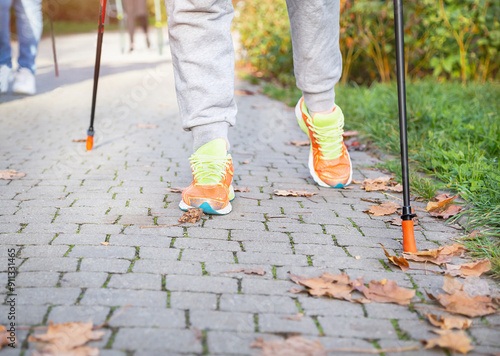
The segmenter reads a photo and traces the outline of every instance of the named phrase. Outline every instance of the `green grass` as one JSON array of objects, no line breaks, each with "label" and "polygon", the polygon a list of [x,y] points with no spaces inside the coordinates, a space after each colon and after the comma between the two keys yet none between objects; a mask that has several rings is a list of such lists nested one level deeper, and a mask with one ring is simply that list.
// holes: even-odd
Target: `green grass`
[{"label": "green grass", "polygon": [[[483,230],[484,237],[467,240],[468,246],[472,248],[474,257],[490,257],[496,277],[500,277],[500,170],[499,166],[500,148],[500,83],[470,84],[464,87],[457,83],[438,83],[434,81],[426,80],[407,84],[408,134],[409,157],[411,162],[411,183],[413,191],[425,199],[430,199],[435,193],[436,189],[445,188],[459,193],[466,202],[468,209],[463,215],[468,218],[466,228],[469,232],[476,229]],[[336,90],[338,105],[343,109],[346,120],[346,129],[360,131],[363,137],[383,151],[397,156],[399,152],[399,131],[396,84],[375,84],[369,87],[338,86]],[[301,93],[296,88],[290,89],[277,88],[271,84],[265,84],[262,89],[264,93],[291,106],[295,104]],[[383,166],[401,178],[399,161],[387,161]],[[435,180],[420,177],[417,172],[422,172]]]}]

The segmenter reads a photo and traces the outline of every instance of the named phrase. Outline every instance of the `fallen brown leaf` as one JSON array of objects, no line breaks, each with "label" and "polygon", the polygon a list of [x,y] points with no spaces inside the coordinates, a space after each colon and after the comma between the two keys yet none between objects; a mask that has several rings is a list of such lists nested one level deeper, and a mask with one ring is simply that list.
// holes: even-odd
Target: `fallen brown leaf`
[{"label": "fallen brown leaf", "polygon": [[241,163],[243,164],[248,164],[251,162],[248,160],[246,160]]},{"label": "fallen brown leaf", "polygon": [[426,250],[419,251],[415,253],[403,253],[403,256],[408,260],[419,262],[429,262],[438,265],[442,265],[450,262],[453,256],[463,255],[466,250],[465,246],[458,244],[454,244],[452,245],[447,245],[436,249]]},{"label": "fallen brown leaf", "polygon": [[289,141],[289,144],[296,146],[309,146],[310,144],[309,140],[304,140],[302,141]]},{"label": "fallen brown leaf", "polygon": [[454,317],[440,316],[432,314],[425,314],[431,324],[444,330],[459,329],[465,329],[469,328],[472,324],[472,320],[466,318]]},{"label": "fallen brown leaf", "polygon": [[73,139],[72,142],[86,142],[86,139],[84,138],[80,139]]},{"label": "fallen brown leaf", "polygon": [[25,176],[27,174],[19,172],[15,170],[9,170],[7,171],[0,171],[0,179],[9,180],[13,179],[14,178],[21,178]]},{"label": "fallen brown leaf", "polygon": [[358,135],[358,131],[344,131],[343,133],[343,137],[347,137],[356,136]]},{"label": "fallen brown leaf", "polygon": [[255,92],[248,90],[244,89],[242,90],[237,90],[235,91],[235,95],[240,96],[250,96],[255,95]]},{"label": "fallen brown leaf", "polygon": [[154,124],[137,124],[138,129],[139,128],[148,129],[154,129],[158,128],[158,125]]},{"label": "fallen brown leaf", "polygon": [[316,192],[310,192],[303,190],[299,191],[291,190],[283,190],[275,189],[274,192],[275,195],[279,196],[283,196],[306,197],[310,197],[317,194]]},{"label": "fallen brown leaf", "polygon": [[415,290],[412,290],[401,287],[399,287],[395,281],[391,280],[373,281],[375,280],[370,281],[368,288],[364,285],[363,280],[358,278],[355,282],[354,287],[359,291],[363,293],[366,298],[372,301],[382,303],[393,303],[401,305],[409,305],[411,300],[415,295]]},{"label": "fallen brown leaf", "polygon": [[285,316],[280,319],[283,319],[295,321],[301,321],[303,316],[305,315],[302,313],[297,313],[296,315],[292,316]]},{"label": "fallen brown leaf", "polygon": [[365,212],[371,214],[375,216],[384,216],[392,214],[394,214],[400,206],[400,205],[394,202],[390,201],[380,204],[381,205],[376,205],[370,206],[368,210],[364,211]]},{"label": "fallen brown leaf", "polygon": [[199,221],[204,214],[202,209],[200,208],[191,208],[187,210],[189,211],[184,212],[184,213],[178,220],[179,223],[195,223]]},{"label": "fallen brown leaf", "polygon": [[185,188],[169,187],[171,188],[166,188],[167,191],[174,193],[182,193],[184,189]]},{"label": "fallen brown leaf", "polygon": [[355,184],[362,184],[362,181],[357,181],[359,180],[352,179],[352,182],[350,183]]},{"label": "fallen brown leaf", "polygon": [[389,191],[402,192],[403,188],[401,184],[397,183],[394,178],[388,176],[384,176],[374,179],[365,179],[362,184],[362,189],[365,189],[365,191]]},{"label": "fallen brown leaf", "polygon": [[454,200],[459,197],[459,195],[451,196],[450,198],[450,194],[444,193],[446,194],[441,194],[435,197],[436,202],[428,202],[426,209],[428,211],[434,210],[435,209],[442,208],[450,203]]},{"label": "fallen brown leaf", "polygon": [[10,340],[9,337],[10,339],[10,334],[7,330],[5,326],[1,325],[0,326],[0,351],[3,347],[3,346],[11,344],[16,344],[17,342],[17,340],[15,336],[11,337],[14,339]]},{"label": "fallen brown leaf", "polygon": [[486,272],[491,271],[491,262],[487,259],[483,259],[478,261],[459,265],[446,264],[447,272],[452,275],[455,276],[467,277],[470,276],[479,276]]},{"label": "fallen brown leaf", "polygon": [[237,187],[235,185],[234,189],[234,192],[250,192],[250,189],[246,187]]},{"label": "fallen brown leaf", "polygon": [[255,342],[250,345],[253,348],[258,348],[262,349],[260,356],[327,356],[327,351],[323,349],[322,344],[318,341],[311,341],[300,336],[293,336],[285,340],[280,339],[265,341],[261,338],[257,338]]},{"label": "fallen brown leaf", "polygon": [[406,271],[410,269],[409,264],[407,260],[404,257],[392,256],[388,253],[383,244],[379,243],[382,247],[386,256],[391,263],[401,268],[401,270]]},{"label": "fallen brown leaf", "polygon": [[29,336],[29,341],[34,342],[42,343],[41,356],[64,355],[89,356],[95,356],[99,355],[99,349],[92,347],[84,346],[87,342],[101,339],[105,332],[92,330],[93,326],[92,322],[84,323],[80,322],[76,322],[57,324],[50,322],[46,334],[36,334]]},{"label": "fallen brown leaf", "polygon": [[481,295],[471,296],[464,290],[464,286],[461,282],[450,276],[446,275],[444,279],[443,290],[448,294],[439,294],[435,297],[431,295],[430,296],[435,299],[449,312],[464,315],[470,317],[474,317],[488,315],[496,312],[498,308],[497,307],[489,296]]},{"label": "fallen brown leaf", "polygon": [[106,242],[102,242],[99,244],[106,246],[110,245],[109,244],[109,242],[105,241]]},{"label": "fallen brown leaf", "polygon": [[343,273],[339,275],[335,275],[328,273],[323,273],[320,277],[312,278],[308,278],[290,274],[290,279],[297,284],[308,288],[307,292],[311,295],[316,296],[326,296],[337,299],[342,299],[352,301],[351,293],[354,289],[352,282],[347,274]]},{"label": "fallen brown leaf", "polygon": [[462,330],[455,332],[448,330],[433,330],[433,332],[441,336],[432,339],[424,340],[425,345],[424,349],[429,349],[433,348],[437,346],[443,348],[453,351],[457,351],[463,354],[465,354],[472,350],[471,341],[468,337],[466,333]]},{"label": "fallen brown leaf", "polygon": [[430,215],[434,217],[442,218],[443,219],[447,219],[458,214],[459,213],[465,209],[461,206],[450,204],[452,205],[448,205],[444,208],[440,208],[430,211],[429,212]]}]

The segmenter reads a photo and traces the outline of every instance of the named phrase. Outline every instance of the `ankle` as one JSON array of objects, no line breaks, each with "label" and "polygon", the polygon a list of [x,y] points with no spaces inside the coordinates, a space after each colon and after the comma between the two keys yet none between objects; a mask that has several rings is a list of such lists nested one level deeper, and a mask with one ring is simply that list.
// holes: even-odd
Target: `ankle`
[{"label": "ankle", "polygon": [[230,147],[228,137],[228,132],[229,124],[226,122],[217,122],[214,123],[192,127],[191,130],[193,137],[193,152],[205,144],[211,141],[220,138],[226,140],[228,152]]}]

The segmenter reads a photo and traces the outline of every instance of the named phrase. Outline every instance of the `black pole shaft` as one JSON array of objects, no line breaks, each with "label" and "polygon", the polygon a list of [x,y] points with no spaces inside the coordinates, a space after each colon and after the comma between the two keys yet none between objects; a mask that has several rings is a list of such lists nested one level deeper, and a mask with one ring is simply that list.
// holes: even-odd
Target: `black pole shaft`
[{"label": "black pole shaft", "polygon": [[53,24],[53,17],[51,5],[51,1],[48,4],[48,11],[50,23],[51,31],[52,46],[54,62],[55,72],[55,76],[59,78],[59,73],[58,66],[56,50],[55,38]]},{"label": "black pole shaft", "polygon": [[400,141],[401,153],[402,182],[403,184],[403,199],[402,220],[408,220],[412,219],[413,215],[411,210],[410,201],[409,174],[408,163],[407,132],[406,96],[405,83],[405,69],[404,46],[403,8],[402,0],[394,0],[394,13],[395,29],[396,51],[397,73],[398,104],[399,110]]},{"label": "black pole shaft", "polygon": [[104,29],[104,25],[106,6],[106,0],[101,0],[99,15],[98,37],[97,44],[95,66],[94,74],[93,93],[92,98],[91,117],[89,131],[89,135],[93,135],[94,130],[93,128],[95,113],[96,101],[98,84],[100,68],[102,46]]}]

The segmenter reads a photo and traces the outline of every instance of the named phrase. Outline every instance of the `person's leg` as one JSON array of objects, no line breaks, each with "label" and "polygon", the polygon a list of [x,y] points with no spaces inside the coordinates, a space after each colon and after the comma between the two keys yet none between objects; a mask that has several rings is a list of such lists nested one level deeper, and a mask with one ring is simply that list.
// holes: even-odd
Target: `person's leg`
[{"label": "person's leg", "polygon": [[12,0],[0,0],[0,66],[7,65],[10,69],[12,66],[11,54],[10,33],[10,10],[12,6]]},{"label": "person's leg", "polygon": [[287,0],[287,4],[291,27],[293,49],[294,67],[297,86],[303,93],[306,106],[313,112],[324,112],[331,111],[335,105],[335,86],[339,80],[342,72],[342,58],[339,45],[339,24],[340,4],[339,0]]},{"label": "person's leg", "polygon": [[303,97],[296,106],[296,115],[300,126],[304,132],[308,134],[311,144],[309,159],[309,168],[314,181],[321,186],[339,188],[349,185],[352,179],[352,167],[348,151],[343,141],[344,116],[340,108],[335,105],[335,86],[340,79],[342,67],[342,60],[339,44],[339,26],[340,4],[339,0],[287,0],[288,9],[291,26],[295,74],[298,88],[302,90]]},{"label": "person's leg", "polygon": [[124,7],[126,14],[127,29],[128,29],[130,41],[130,51],[133,51],[134,47],[134,36],[136,21],[134,8],[135,10],[134,4],[134,0],[124,0]]},{"label": "person's leg", "polygon": [[41,0],[14,0],[14,7],[15,11],[19,46],[19,54],[18,63],[20,68],[27,68],[34,74],[36,69],[35,60],[37,54],[39,41],[41,37],[43,26]]},{"label": "person's leg", "polygon": [[194,150],[208,142],[218,138],[222,138],[228,141],[227,136],[228,127],[234,125],[237,110],[234,98],[234,50],[230,30],[234,11],[230,0],[167,0],[168,26],[178,104],[184,130],[193,132],[194,144]]},{"label": "person's leg", "polygon": [[138,17],[139,23],[143,30],[145,34],[147,46],[149,49],[150,45],[150,42],[148,32],[148,19],[147,15],[142,15]]}]

